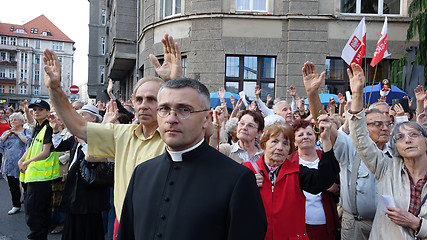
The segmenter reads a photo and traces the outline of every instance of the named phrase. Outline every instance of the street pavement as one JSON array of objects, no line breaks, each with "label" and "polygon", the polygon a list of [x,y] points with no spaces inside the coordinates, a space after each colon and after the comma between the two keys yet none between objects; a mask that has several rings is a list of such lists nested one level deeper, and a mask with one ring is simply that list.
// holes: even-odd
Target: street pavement
[{"label": "street pavement", "polygon": [[[22,203],[21,211],[14,215],[8,215],[7,213],[12,207],[11,198],[7,182],[4,178],[0,176],[0,240],[26,240],[29,233],[29,229],[25,222],[25,216],[24,209]],[[61,240],[61,234],[48,234],[48,240]]]}]

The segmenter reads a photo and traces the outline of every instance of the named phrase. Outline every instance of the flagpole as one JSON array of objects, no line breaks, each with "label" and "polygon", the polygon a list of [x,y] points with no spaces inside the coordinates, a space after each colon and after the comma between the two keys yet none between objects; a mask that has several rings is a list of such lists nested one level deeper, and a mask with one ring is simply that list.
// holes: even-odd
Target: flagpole
[{"label": "flagpole", "polygon": [[[376,64],[374,74],[372,81],[371,89],[368,102],[369,105],[370,101],[373,89],[373,84],[374,86],[375,81],[374,81],[376,76],[377,68],[378,64],[377,66]],[[366,90],[365,93],[366,95]]]},{"label": "flagpole", "polygon": [[[365,62],[364,60],[365,63],[364,76],[368,76],[367,73],[367,63],[366,54],[364,57]],[[365,90],[364,105],[365,107],[367,103],[366,102],[366,92]],[[365,81],[364,83],[364,87],[366,90],[367,81]]]}]

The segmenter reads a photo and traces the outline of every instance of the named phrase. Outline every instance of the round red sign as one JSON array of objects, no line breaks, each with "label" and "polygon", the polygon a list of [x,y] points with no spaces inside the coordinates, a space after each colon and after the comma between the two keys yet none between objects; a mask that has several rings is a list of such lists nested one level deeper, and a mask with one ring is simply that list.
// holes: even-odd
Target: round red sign
[{"label": "round red sign", "polygon": [[73,86],[70,86],[70,92],[73,94],[77,94],[79,91],[79,87],[75,85],[71,85]]}]

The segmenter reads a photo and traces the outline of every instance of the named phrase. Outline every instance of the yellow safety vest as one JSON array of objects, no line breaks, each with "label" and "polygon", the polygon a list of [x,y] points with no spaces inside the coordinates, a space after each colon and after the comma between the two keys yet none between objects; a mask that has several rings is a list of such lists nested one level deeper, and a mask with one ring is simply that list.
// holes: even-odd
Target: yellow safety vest
[{"label": "yellow safety vest", "polygon": [[[20,181],[25,183],[30,182],[46,181],[58,178],[60,174],[59,173],[59,158],[57,152],[51,152],[48,158],[44,159],[45,160],[34,161],[28,164],[25,173],[20,173]],[[34,139],[31,144],[27,155],[24,161],[29,159],[37,155],[42,152],[43,144],[44,137],[46,132],[46,126],[44,126]]]}]

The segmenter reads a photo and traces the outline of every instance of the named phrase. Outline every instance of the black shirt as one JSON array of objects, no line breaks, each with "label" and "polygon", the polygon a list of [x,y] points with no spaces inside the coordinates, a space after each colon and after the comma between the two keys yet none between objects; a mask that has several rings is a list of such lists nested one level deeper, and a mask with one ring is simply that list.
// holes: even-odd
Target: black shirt
[{"label": "black shirt", "polygon": [[46,126],[46,130],[45,135],[43,140],[43,144],[53,143],[52,139],[53,131],[52,126],[51,128],[50,123],[47,119],[40,125],[37,120],[36,123],[36,125],[34,129],[34,131],[32,135],[32,141],[34,141],[34,140],[37,135],[41,130],[44,126]]}]

